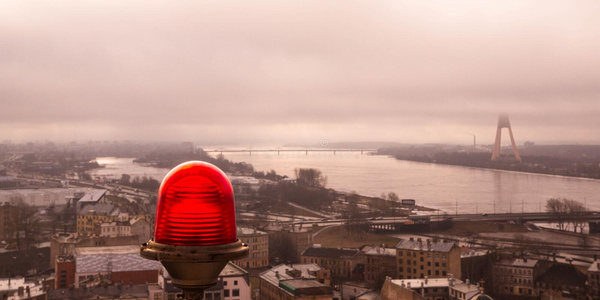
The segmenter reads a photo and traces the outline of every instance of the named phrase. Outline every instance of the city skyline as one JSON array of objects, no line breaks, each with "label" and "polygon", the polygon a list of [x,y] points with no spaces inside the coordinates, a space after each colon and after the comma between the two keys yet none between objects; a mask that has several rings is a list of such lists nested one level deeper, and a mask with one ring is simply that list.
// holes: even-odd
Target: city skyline
[{"label": "city skyline", "polygon": [[600,27],[600,6],[592,1],[573,3],[554,1],[469,3],[407,2],[270,2],[252,3],[237,1],[206,3],[183,2],[171,3],[72,1],[57,3],[43,1],[27,2],[8,1],[0,4],[0,77],[0,135],[3,140],[22,141],[154,140],[203,142],[207,144],[277,145],[296,143],[379,141],[406,143],[442,143],[471,144],[475,134],[478,144],[493,144],[498,114],[506,113],[510,116],[517,145],[529,140],[541,144],[599,144],[600,112],[600,39],[595,29]]}]

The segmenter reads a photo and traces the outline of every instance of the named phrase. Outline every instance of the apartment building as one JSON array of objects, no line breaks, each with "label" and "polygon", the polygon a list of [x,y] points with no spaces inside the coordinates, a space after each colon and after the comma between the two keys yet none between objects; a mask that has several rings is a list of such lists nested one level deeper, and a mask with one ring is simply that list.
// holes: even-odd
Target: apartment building
[{"label": "apartment building", "polygon": [[368,249],[363,249],[365,256],[365,267],[364,276],[367,286],[380,288],[386,277],[390,277],[397,278],[396,257],[396,248],[368,247]]},{"label": "apartment building", "polygon": [[310,247],[302,253],[302,263],[312,263],[317,264],[321,267],[330,270],[332,281],[337,283],[346,280],[351,280],[360,281],[364,280],[364,271],[365,257],[363,252],[358,249],[341,248],[343,249],[333,248]]},{"label": "apartment building", "polygon": [[460,278],[461,274],[461,251],[459,247],[456,243],[444,240],[418,239],[409,238],[411,239],[399,241],[396,247],[396,258],[397,278],[402,279],[429,278],[447,277],[450,273],[456,278]]},{"label": "apartment building", "polygon": [[269,263],[269,236],[267,233],[254,229],[242,227],[237,227],[237,237],[244,243],[249,244],[249,253],[248,257],[234,261],[235,264],[246,269],[251,269],[267,267]]},{"label": "apartment building", "polygon": [[528,259],[502,259],[493,265],[494,284],[497,294],[519,296],[525,296],[532,297],[537,296],[535,289],[535,280],[540,274],[541,269],[538,260]]},{"label": "apartment building", "polygon": [[9,204],[0,205],[0,241],[5,240],[13,239],[15,235],[16,229],[17,208]]}]

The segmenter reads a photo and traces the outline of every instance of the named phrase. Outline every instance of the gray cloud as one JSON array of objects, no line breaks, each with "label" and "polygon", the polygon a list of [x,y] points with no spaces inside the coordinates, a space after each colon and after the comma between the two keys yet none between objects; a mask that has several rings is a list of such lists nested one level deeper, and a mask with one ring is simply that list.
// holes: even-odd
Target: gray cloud
[{"label": "gray cloud", "polygon": [[600,113],[600,37],[599,3],[593,0],[568,3],[561,1],[462,1],[440,3],[436,1],[274,1],[156,2],[126,1],[112,4],[101,1],[2,1],[0,9],[0,136],[12,140],[47,139],[63,140],[114,139],[183,140],[276,144],[296,141],[317,143],[324,136],[333,141],[380,140],[406,142],[470,142],[467,132],[475,132],[481,142],[492,142],[497,113],[509,112],[518,141],[599,143]]}]

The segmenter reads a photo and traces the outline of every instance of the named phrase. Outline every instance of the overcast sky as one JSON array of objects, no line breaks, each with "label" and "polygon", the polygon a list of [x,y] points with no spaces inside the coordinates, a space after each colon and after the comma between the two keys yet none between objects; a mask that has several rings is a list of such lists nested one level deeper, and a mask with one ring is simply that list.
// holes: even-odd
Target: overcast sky
[{"label": "overcast sky", "polygon": [[248,1],[9,1],[0,2],[0,139],[13,141],[162,140],[251,145],[276,145],[294,142],[318,144],[324,138],[331,142],[354,141],[383,141],[413,143],[472,143],[472,132],[481,143],[493,143],[498,113],[509,113],[517,144],[529,140],[539,143],[600,143],[600,1],[396,1]]}]

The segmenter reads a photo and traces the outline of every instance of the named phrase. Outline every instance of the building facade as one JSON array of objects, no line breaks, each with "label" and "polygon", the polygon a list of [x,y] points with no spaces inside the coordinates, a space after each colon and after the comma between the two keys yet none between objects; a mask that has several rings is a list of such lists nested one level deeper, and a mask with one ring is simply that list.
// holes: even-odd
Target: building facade
[{"label": "building facade", "polygon": [[342,248],[344,249],[332,248],[310,247],[302,253],[302,263],[306,264],[311,263],[317,264],[322,268],[330,270],[332,281],[336,283],[347,280],[360,281],[364,280],[364,274],[365,256],[363,252],[357,249]]},{"label": "building facade", "polygon": [[386,277],[390,277],[397,278],[396,257],[396,248],[370,247],[365,253],[365,267],[364,276],[366,284],[370,287],[381,288],[384,282]]},{"label": "building facade", "polygon": [[94,223],[94,233],[96,236],[107,237],[115,237],[128,236],[132,235],[131,232],[131,226],[129,222],[122,221],[118,221],[114,222]]},{"label": "building facade", "polygon": [[527,259],[503,259],[494,264],[493,268],[494,282],[494,287],[497,293],[503,295],[522,296],[533,297],[537,296],[535,289],[535,280],[540,274],[540,267],[537,260]]},{"label": "building facade", "polygon": [[238,238],[244,243],[249,244],[249,254],[246,258],[234,261],[235,264],[245,269],[253,269],[267,267],[269,263],[269,236],[267,233],[250,228],[238,227],[237,232]]},{"label": "building facade", "polygon": [[2,204],[0,207],[0,241],[13,239],[15,237],[16,229],[17,208],[9,204]]},{"label": "building facade", "polygon": [[301,256],[304,251],[313,245],[313,236],[311,230],[300,226],[292,226],[286,229],[280,226],[268,227],[269,237],[269,260],[276,264],[283,262],[299,263],[303,262]]},{"label": "building facade", "polygon": [[460,278],[461,274],[461,251],[457,244],[453,242],[425,239],[427,240],[415,239],[411,238],[408,240],[403,240],[398,243],[396,247],[396,258],[397,278],[403,279],[430,278],[435,278],[446,277],[451,274],[456,278]]}]

